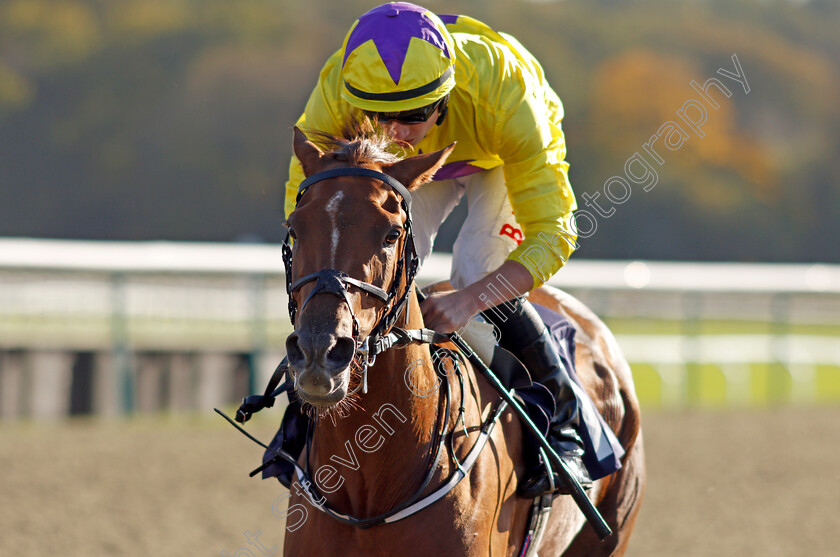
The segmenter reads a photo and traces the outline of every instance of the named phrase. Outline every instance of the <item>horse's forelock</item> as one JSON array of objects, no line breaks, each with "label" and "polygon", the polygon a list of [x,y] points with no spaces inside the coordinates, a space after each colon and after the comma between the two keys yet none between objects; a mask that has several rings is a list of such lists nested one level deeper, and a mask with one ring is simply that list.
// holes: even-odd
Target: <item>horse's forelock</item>
[{"label": "horse's forelock", "polygon": [[368,118],[350,117],[342,128],[342,136],[337,136],[329,133],[311,129],[307,133],[311,140],[327,151],[332,153],[345,160],[351,165],[358,166],[367,163],[381,163],[390,164],[398,161],[399,157],[389,151],[395,144],[394,140]]}]

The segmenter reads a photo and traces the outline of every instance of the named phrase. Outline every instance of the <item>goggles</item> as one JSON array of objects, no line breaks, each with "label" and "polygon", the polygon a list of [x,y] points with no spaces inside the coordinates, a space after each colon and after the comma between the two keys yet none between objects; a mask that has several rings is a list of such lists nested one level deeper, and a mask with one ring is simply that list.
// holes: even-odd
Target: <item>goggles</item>
[{"label": "goggles", "polygon": [[445,106],[448,95],[435,102],[426,106],[416,109],[399,112],[381,112],[363,111],[368,118],[377,120],[384,123],[395,121],[405,125],[413,125],[425,123],[439,106]]}]

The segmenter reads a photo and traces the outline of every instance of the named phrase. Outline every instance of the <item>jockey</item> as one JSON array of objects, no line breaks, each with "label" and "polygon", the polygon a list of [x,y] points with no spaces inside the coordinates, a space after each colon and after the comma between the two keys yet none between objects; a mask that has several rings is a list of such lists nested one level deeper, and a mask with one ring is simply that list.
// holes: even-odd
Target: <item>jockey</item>
[{"label": "jockey", "polygon": [[[411,3],[397,2],[376,7],[356,20],[339,50],[328,59],[297,126],[339,134],[348,116],[366,114],[374,119],[405,146],[405,155],[435,151],[457,141],[454,151],[432,181],[413,193],[413,223],[416,249],[422,262],[430,253],[439,227],[465,194],[469,213],[454,245],[451,279],[455,292],[431,294],[421,306],[426,326],[446,334],[461,329],[479,312],[500,331],[500,345],[514,353],[555,399],[556,411],[550,427],[549,441],[584,487],[592,482],[582,462],[583,445],[578,435],[579,407],[569,376],[543,322],[525,295],[548,280],[563,264],[577,245],[572,213],[577,207],[567,176],[566,150],[561,125],[563,110],[561,101],[546,81],[541,65],[517,40],[467,16],[437,15]],[[533,497],[550,490],[550,482],[542,468],[534,468],[519,488],[520,496]],[[293,210],[298,188],[304,177],[301,165],[293,156],[285,196],[286,217]]]}]

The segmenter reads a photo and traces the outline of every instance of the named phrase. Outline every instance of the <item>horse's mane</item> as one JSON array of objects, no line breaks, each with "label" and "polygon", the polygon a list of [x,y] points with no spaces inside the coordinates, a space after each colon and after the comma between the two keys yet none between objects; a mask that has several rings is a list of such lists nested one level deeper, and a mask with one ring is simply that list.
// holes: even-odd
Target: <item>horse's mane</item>
[{"label": "horse's mane", "polygon": [[364,117],[351,116],[347,119],[342,127],[341,136],[318,130],[305,130],[305,134],[317,145],[324,150],[333,154],[337,160],[345,161],[354,166],[360,166],[365,163],[395,163],[401,158],[392,152],[395,148],[399,148],[402,144],[388,135],[376,122]]}]

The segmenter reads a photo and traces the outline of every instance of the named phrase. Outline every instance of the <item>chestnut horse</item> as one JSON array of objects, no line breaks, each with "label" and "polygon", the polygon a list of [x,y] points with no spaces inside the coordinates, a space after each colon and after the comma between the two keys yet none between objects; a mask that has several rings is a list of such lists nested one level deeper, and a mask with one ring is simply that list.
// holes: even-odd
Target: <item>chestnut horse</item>
[{"label": "chestnut horse", "polygon": [[[363,339],[396,330],[417,331],[424,328],[408,253],[413,254],[409,204],[397,187],[384,182],[390,176],[411,192],[426,183],[443,164],[453,147],[400,160],[388,153],[388,139],[373,133],[346,140],[321,136],[324,152],[295,128],[294,149],[307,177],[319,174],[317,182],[304,185],[287,223],[294,246],[291,253],[290,304],[295,329],[287,341],[289,371],[299,398],[315,417],[311,444],[300,460],[323,498],[316,502],[333,510],[332,516],[312,506],[315,496],[294,485],[284,549],[286,555],[345,556],[517,556],[522,553],[531,501],[517,497],[516,488],[524,473],[523,431],[516,413],[505,409],[464,479],[429,507],[384,524],[373,525],[363,520],[389,514],[444,486],[464,463],[499,395],[468,363],[452,358],[436,359],[428,343],[403,335],[401,343],[376,355]],[[531,300],[565,315],[576,326],[576,367],[582,383],[626,451],[620,471],[595,483],[588,494],[614,532],[600,542],[569,495],[556,497],[538,552],[541,557],[564,555],[623,555],[634,525],[645,486],[645,475],[639,409],[630,370],[608,328],[578,300],[555,289],[543,287],[531,293]],[[345,175],[347,169],[369,169],[356,175]]]}]

